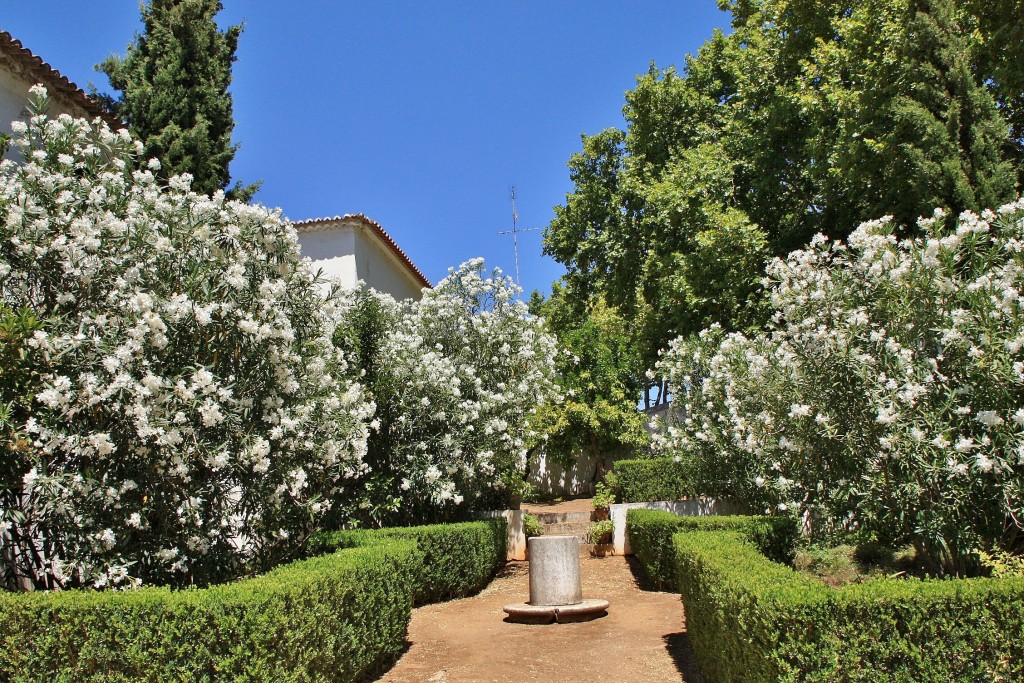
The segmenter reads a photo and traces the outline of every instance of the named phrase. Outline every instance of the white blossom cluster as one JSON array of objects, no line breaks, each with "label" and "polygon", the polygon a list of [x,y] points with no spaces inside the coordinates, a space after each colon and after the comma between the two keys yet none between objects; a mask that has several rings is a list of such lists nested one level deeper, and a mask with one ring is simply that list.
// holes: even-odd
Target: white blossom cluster
[{"label": "white blossom cluster", "polygon": [[677,340],[663,358],[661,368],[679,390],[689,418],[659,441],[665,452],[692,459],[709,492],[733,495],[768,511],[792,511],[802,516],[809,532],[862,529],[884,540],[914,542],[937,566],[960,572],[974,548],[1001,543],[1024,528],[1024,200],[991,212],[962,214],[950,229],[942,211],[919,222],[919,237],[902,239],[888,218],[860,225],[845,245],[819,236],[808,247],[770,265],[767,282],[775,315],[766,332],[751,337],[708,329],[696,340]]},{"label": "white blossom cluster", "polygon": [[[526,422],[537,407],[556,398],[556,339],[546,332],[543,321],[528,314],[526,305],[517,298],[520,289],[499,271],[486,275],[482,258],[461,264],[419,301],[408,300],[397,304],[384,295],[377,295],[387,311],[375,378],[367,383],[378,406],[378,435],[371,440],[369,486],[379,495],[384,490],[393,510],[404,510],[403,519],[413,521],[445,514],[443,510],[472,503],[488,489],[514,487],[524,477],[527,449],[534,437]],[[386,510],[379,511],[376,522],[387,519]]]},{"label": "white blossom cluster", "polygon": [[[0,165],[0,296],[9,309],[32,308],[45,323],[28,343],[41,362],[25,430],[32,445],[15,456],[20,488],[0,512],[0,555],[19,565],[17,570],[49,585],[128,585],[142,580],[174,583],[201,582],[237,575],[292,553],[346,483],[363,475],[367,426],[374,409],[359,385],[344,378],[345,361],[330,341],[337,316],[319,292],[308,262],[300,259],[296,233],[275,211],[190,192],[187,175],[160,182],[157,162],[139,166],[140,144],[100,122],[39,115],[15,124],[14,140],[25,162]],[[45,95],[37,85],[33,95],[38,103]]]}]

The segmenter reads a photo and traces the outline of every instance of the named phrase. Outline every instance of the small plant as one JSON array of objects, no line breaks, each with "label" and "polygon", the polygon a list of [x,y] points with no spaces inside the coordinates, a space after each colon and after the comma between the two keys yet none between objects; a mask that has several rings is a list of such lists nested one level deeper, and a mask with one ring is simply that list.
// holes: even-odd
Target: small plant
[{"label": "small plant", "polygon": [[991,553],[979,550],[978,555],[982,566],[989,570],[993,578],[1001,578],[1024,577],[1024,557],[993,548]]},{"label": "small plant", "polygon": [[611,542],[614,526],[612,520],[593,521],[590,525],[588,535],[588,541],[595,545],[607,544]]},{"label": "small plant", "polygon": [[542,525],[536,516],[531,514],[524,514],[523,519],[523,523],[524,533],[527,538],[540,536],[543,535]]},{"label": "small plant", "polygon": [[593,504],[596,509],[607,511],[611,505],[615,503],[615,493],[609,486],[604,483],[597,483],[595,487],[595,494],[593,500]]}]

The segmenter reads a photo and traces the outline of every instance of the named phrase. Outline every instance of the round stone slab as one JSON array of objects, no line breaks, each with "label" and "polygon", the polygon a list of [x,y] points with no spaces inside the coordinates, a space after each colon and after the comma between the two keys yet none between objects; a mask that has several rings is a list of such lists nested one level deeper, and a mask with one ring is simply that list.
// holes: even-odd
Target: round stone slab
[{"label": "round stone slab", "polygon": [[608,610],[609,604],[608,600],[594,599],[588,599],[572,605],[532,605],[528,603],[519,603],[506,605],[503,609],[510,620],[519,622],[544,624],[554,622],[563,623],[585,621],[604,615]]}]

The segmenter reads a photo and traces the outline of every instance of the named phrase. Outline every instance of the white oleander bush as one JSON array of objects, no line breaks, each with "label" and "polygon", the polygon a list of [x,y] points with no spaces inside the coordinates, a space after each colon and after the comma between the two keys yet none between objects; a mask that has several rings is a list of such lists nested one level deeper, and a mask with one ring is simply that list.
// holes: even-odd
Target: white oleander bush
[{"label": "white oleander bush", "polygon": [[450,270],[450,274],[420,300],[395,303],[390,297],[366,290],[350,293],[346,316],[351,328],[339,335],[339,343],[361,359],[362,379],[379,410],[369,446],[366,488],[374,494],[365,504],[363,517],[368,524],[429,521],[460,516],[486,496],[505,497],[523,485],[528,450],[537,437],[530,430],[527,420],[537,407],[558,397],[555,361],[557,340],[545,330],[543,320],[529,315],[515,284],[498,271],[487,273],[482,259],[474,259]]},{"label": "white oleander bush", "polygon": [[865,223],[844,244],[817,237],[810,246],[770,265],[766,282],[775,314],[766,332],[752,336],[709,329],[695,339],[675,341],[661,363],[689,417],[660,440],[661,452],[690,460],[704,492],[737,497],[758,510],[799,514],[807,531],[817,536],[858,531],[891,543],[913,542],[936,571],[963,574],[973,570],[975,549],[1013,545],[1024,525],[1024,200],[991,212],[965,213],[952,222],[941,213],[921,221],[914,238],[887,219]]},{"label": "white oleander bush", "polygon": [[345,360],[331,341],[338,316],[320,292],[307,261],[301,260],[295,230],[274,210],[192,193],[187,175],[158,181],[155,162],[139,163],[140,144],[100,122],[43,116],[46,94],[38,85],[32,93],[35,116],[15,124],[14,143],[23,160],[0,165],[0,301],[9,312],[30,311],[42,323],[15,351],[33,356],[32,390],[6,399],[5,422],[18,426],[18,437],[3,440],[5,473],[0,500],[0,562],[8,585],[29,582],[39,587],[131,585],[140,581],[175,584],[206,583],[257,570],[294,555],[330,505],[362,474],[368,422],[373,411],[359,384],[345,377]]}]

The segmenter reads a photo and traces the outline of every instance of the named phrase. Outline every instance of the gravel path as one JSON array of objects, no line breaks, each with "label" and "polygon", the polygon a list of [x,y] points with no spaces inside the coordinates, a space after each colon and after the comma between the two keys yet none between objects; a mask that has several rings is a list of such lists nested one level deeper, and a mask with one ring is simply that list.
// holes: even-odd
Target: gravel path
[{"label": "gravel path", "polygon": [[415,608],[409,630],[410,647],[396,665],[378,681],[390,683],[442,683],[550,681],[561,683],[702,683],[694,669],[684,627],[682,605],[677,594],[641,590],[625,557],[581,557],[583,598],[606,598],[611,604],[607,616],[589,622],[542,625],[518,624],[504,621],[503,605],[528,600],[528,562],[510,562],[489,586],[474,597]]}]

